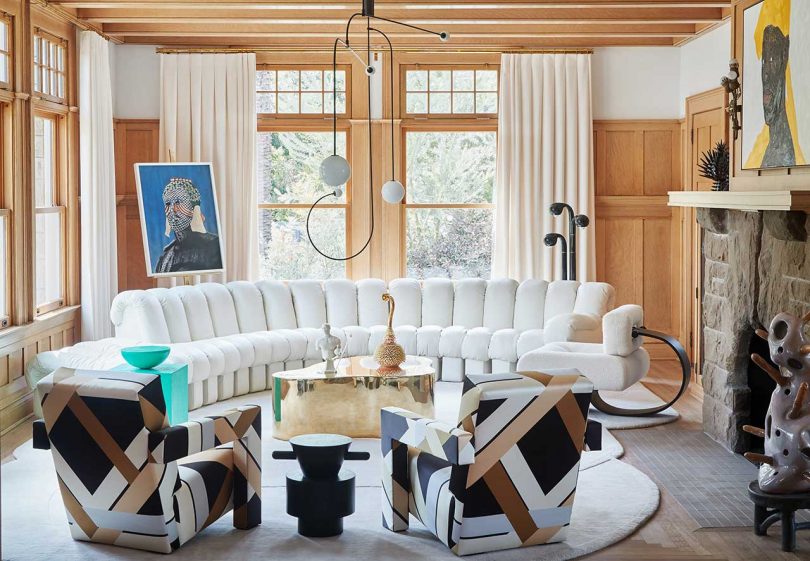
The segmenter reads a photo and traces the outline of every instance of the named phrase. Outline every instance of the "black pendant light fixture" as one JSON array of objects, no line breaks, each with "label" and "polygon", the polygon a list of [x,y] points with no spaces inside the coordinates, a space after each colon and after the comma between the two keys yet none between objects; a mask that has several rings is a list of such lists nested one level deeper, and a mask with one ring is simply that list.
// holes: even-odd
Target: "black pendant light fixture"
[{"label": "black pendant light fixture", "polygon": [[[345,36],[336,38],[333,47],[333,69],[332,78],[333,100],[333,154],[324,159],[320,167],[320,176],[323,182],[335,189],[317,199],[310,208],[306,220],[306,232],[311,245],[321,256],[334,261],[347,261],[356,257],[366,250],[370,244],[375,226],[373,203],[374,178],[373,174],[371,120],[371,79],[377,70],[372,64],[372,55],[371,34],[376,33],[383,37],[387,43],[390,56],[391,128],[391,177],[382,187],[383,200],[391,204],[397,204],[403,199],[405,192],[403,185],[396,179],[394,136],[394,97],[393,46],[388,36],[382,31],[372,26],[372,20],[385,22],[405,27],[438,37],[444,43],[450,38],[446,32],[437,32],[413,25],[375,15],[375,0],[362,0],[362,12],[353,14],[347,21]],[[337,52],[339,44],[349,50],[365,67],[368,86],[369,185],[369,209],[371,216],[369,236],[362,248],[352,255],[341,257],[330,256],[317,247],[312,239],[309,226],[312,212],[320,202],[329,197],[340,198],[343,194],[342,187],[351,177],[351,166],[345,158],[337,154],[337,90],[336,86]],[[366,18],[366,60],[350,44],[349,35],[350,27],[355,18]]]}]

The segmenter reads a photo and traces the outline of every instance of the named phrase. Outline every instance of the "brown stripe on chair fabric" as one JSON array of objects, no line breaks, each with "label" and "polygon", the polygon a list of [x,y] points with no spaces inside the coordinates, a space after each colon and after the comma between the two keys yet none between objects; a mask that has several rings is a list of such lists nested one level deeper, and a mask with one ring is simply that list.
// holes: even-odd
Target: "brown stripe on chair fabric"
[{"label": "brown stripe on chair fabric", "polygon": [[150,430],[158,430],[166,427],[169,425],[167,416],[165,410],[161,411],[150,401],[139,394],[139,401],[145,424]]},{"label": "brown stripe on chair fabric", "polygon": [[554,378],[572,378],[573,376],[575,382],[578,377],[577,375],[570,375],[556,376],[536,371],[526,371],[517,373],[524,376],[535,380],[547,387]]},{"label": "brown stripe on chair fabric", "polygon": [[243,436],[251,427],[256,418],[259,414],[260,410],[256,409],[246,411],[240,416],[234,426],[234,430],[237,435]]},{"label": "brown stripe on chair fabric", "polygon": [[483,476],[484,481],[506,516],[523,543],[533,536],[537,529],[530,513],[501,462],[496,462]]},{"label": "brown stripe on chair fabric", "polygon": [[523,546],[540,545],[545,544],[559,532],[562,526],[552,526],[554,527],[538,528],[531,537],[523,542]]},{"label": "brown stripe on chair fabric", "polygon": [[214,426],[216,439],[221,444],[232,442],[240,438],[242,436],[236,432],[226,417],[220,417],[215,420]]},{"label": "brown stripe on chair fabric", "polygon": [[138,476],[139,470],[131,461],[115,440],[97,418],[78,394],[74,393],[68,404],[69,408],[96,443],[113,464],[121,473],[128,483],[133,483]]},{"label": "brown stripe on chair fabric", "polygon": [[475,463],[470,466],[467,484],[468,488],[477,481],[525,434],[568,393],[579,378],[578,376],[553,376],[543,392],[538,396],[515,418],[504,427],[500,433],[481,450],[476,450],[476,456]]},{"label": "brown stripe on chair fabric", "polygon": [[130,484],[111,509],[117,512],[138,512],[146,502],[158,488],[161,481],[165,474],[166,466],[161,464],[147,464],[140,473]]},{"label": "brown stripe on chair fabric", "polygon": [[217,520],[227,511],[233,490],[233,485],[234,471],[229,471],[213,505],[210,506],[210,512],[208,517],[203,525],[203,528],[208,526]]},{"label": "brown stripe on chair fabric", "polygon": [[570,437],[576,448],[577,452],[581,452],[584,445],[584,437],[587,420],[583,415],[580,406],[573,393],[568,392],[561,398],[556,407],[559,414],[568,432]]},{"label": "brown stripe on chair fabric", "polygon": [[53,428],[53,426],[76,393],[79,383],[83,382],[86,378],[79,376],[73,376],[71,381],[66,380],[59,384],[55,384],[42,402],[43,417],[49,434]]},{"label": "brown stripe on chair fabric", "polygon": [[70,514],[74,521],[88,537],[92,538],[95,534],[98,528],[89,516],[59,475],[57,473],[57,477],[61,493],[66,509]]}]

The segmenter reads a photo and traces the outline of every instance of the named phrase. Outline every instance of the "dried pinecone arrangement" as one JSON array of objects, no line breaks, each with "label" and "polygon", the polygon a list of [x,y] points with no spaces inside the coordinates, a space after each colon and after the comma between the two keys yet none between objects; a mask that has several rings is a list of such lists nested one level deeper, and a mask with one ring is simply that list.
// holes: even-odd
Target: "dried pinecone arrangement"
[{"label": "dried pinecone arrangement", "polygon": [[778,384],[772,394],[764,429],[745,425],[742,430],[764,439],[764,454],[748,452],[744,456],[750,461],[760,465],[758,480],[760,488],[765,492],[779,494],[803,492],[810,491],[810,401],[807,396],[810,380],[810,341],[805,334],[804,327],[810,320],[810,312],[801,318],[783,312],[774,318],[768,331],[759,328],[755,333],[768,342],[771,358],[777,369],[756,353],[751,359]]},{"label": "dried pinecone arrangement", "polygon": [[721,139],[714,148],[702,154],[698,167],[701,176],[705,178],[710,179],[714,182],[712,191],[729,191],[729,166],[730,158],[728,145]]}]

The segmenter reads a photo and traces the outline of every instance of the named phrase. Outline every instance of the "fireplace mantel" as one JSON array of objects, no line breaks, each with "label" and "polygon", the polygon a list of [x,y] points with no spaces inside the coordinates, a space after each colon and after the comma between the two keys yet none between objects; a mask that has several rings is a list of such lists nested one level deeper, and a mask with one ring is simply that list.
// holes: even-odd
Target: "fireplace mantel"
[{"label": "fireplace mantel", "polygon": [[724,192],[706,191],[669,191],[669,206],[703,208],[715,208],[748,211],[798,211],[810,213],[810,191],[794,190],[782,190],[778,191],[728,191]]}]

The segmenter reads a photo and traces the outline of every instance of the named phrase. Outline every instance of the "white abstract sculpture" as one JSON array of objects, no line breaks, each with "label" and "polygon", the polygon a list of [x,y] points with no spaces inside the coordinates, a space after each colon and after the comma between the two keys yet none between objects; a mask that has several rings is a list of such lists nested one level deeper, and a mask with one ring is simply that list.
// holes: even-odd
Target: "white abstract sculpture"
[{"label": "white abstract sculpture", "polygon": [[331,325],[327,323],[322,326],[324,336],[318,340],[316,344],[325,362],[324,374],[332,374],[336,373],[335,363],[335,359],[339,354],[339,350],[341,346],[341,342],[339,338],[331,334]]}]

